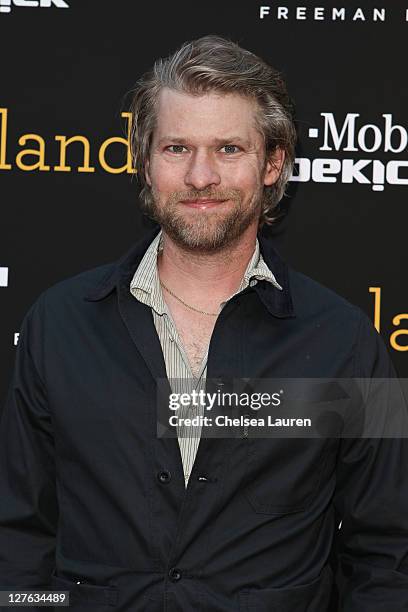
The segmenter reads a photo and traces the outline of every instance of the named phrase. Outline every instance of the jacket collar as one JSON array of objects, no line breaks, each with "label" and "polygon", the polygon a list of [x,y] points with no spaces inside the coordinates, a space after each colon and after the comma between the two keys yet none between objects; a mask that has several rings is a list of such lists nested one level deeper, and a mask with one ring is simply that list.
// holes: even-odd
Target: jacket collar
[{"label": "jacket collar", "polygon": [[148,247],[160,230],[158,226],[146,233],[143,238],[134,244],[120,259],[113,263],[108,272],[84,297],[85,301],[98,301],[108,296],[115,288],[121,277],[131,270],[135,271]]},{"label": "jacket collar", "polygon": [[[281,287],[282,291],[269,282],[262,280],[251,288],[247,288],[245,292],[255,290],[268,311],[275,316],[283,318],[295,316],[289,284],[289,275],[288,266],[273,247],[272,240],[259,232],[258,237],[261,253],[267,265],[272,271]],[[125,276],[129,276],[129,288],[131,278],[149,246],[160,230],[158,225],[130,248],[120,259],[113,263],[108,272],[84,297],[85,301],[98,301],[104,299],[119,285],[119,281]]]},{"label": "jacket collar", "polygon": [[289,269],[285,261],[282,259],[273,245],[273,239],[264,235],[262,232],[258,232],[258,237],[261,253],[267,265],[272,271],[283,290],[279,290],[270,283],[263,281],[258,282],[253,288],[257,293],[259,297],[269,312],[275,316],[283,318],[296,316],[294,310],[289,280]]}]

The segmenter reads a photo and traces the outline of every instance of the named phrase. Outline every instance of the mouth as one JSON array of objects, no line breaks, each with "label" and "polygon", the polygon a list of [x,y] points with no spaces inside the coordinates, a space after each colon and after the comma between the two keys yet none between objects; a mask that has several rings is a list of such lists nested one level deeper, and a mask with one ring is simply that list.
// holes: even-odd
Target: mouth
[{"label": "mouth", "polygon": [[195,200],[182,200],[181,202],[182,204],[192,208],[198,208],[203,210],[216,207],[228,200],[201,199],[197,199]]}]

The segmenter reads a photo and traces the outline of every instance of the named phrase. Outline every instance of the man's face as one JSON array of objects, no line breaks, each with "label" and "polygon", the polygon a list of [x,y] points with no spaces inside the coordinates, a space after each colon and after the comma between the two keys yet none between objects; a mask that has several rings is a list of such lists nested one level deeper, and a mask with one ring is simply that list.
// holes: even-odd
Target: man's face
[{"label": "man's face", "polygon": [[275,166],[269,160],[265,165],[265,158],[263,138],[255,126],[256,103],[238,94],[223,94],[212,92],[198,96],[194,96],[165,88],[159,94],[157,120],[151,144],[150,157],[146,164],[146,181],[151,188],[153,202],[150,212],[168,235],[182,248],[207,253],[221,250],[241,237],[248,228],[258,226],[261,202],[264,185],[271,185],[278,179],[284,153],[278,150],[274,158]]}]

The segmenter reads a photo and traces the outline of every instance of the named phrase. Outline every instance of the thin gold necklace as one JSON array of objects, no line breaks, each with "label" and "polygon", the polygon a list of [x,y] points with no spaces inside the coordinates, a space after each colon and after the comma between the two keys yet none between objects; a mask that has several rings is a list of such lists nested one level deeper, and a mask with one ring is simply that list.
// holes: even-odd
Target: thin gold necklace
[{"label": "thin gold necklace", "polygon": [[180,302],[186,307],[198,313],[203,314],[209,316],[217,317],[219,313],[212,313],[201,310],[194,307],[188,304],[183,300],[172,292],[164,283],[161,279],[160,283],[163,288],[171,295]]}]

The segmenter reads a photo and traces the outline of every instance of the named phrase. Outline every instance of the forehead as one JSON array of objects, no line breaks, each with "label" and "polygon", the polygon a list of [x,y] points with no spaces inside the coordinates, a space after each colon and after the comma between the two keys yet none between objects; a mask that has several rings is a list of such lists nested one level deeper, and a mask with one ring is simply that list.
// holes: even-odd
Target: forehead
[{"label": "forehead", "polygon": [[179,136],[185,138],[192,138],[221,137],[231,135],[241,136],[253,141],[261,137],[257,131],[255,120],[257,106],[255,101],[242,95],[234,93],[226,93],[210,92],[200,95],[193,95],[163,87],[158,96],[155,139],[165,136]]}]

